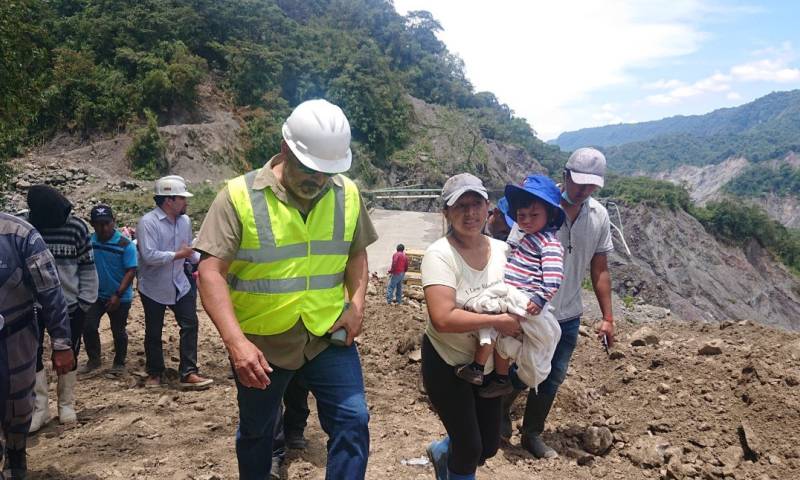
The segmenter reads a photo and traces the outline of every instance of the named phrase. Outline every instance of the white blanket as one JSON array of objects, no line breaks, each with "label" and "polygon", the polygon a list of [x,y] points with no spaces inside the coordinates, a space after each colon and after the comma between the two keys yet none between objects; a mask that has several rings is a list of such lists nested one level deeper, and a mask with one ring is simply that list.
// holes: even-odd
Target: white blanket
[{"label": "white blanket", "polygon": [[510,312],[526,318],[521,324],[523,333],[521,341],[515,338],[499,335],[492,329],[480,329],[481,344],[488,343],[489,339],[497,338],[495,349],[502,357],[511,359],[518,365],[517,376],[534,390],[546,379],[550,372],[552,358],[561,334],[560,327],[547,303],[539,315],[529,315],[526,310],[529,300],[527,296],[516,288],[505,284],[495,284],[467,302],[466,308],[479,313],[499,313]]}]

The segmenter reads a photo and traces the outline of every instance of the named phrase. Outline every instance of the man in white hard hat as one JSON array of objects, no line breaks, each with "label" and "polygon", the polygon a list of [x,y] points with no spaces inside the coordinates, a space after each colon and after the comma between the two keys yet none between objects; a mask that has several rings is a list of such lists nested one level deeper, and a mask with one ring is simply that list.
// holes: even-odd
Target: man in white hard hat
[{"label": "man in white hard hat", "polygon": [[[538,458],[549,458],[557,456],[557,452],[546,444],[541,437],[548,414],[555,399],[559,387],[566,377],[572,354],[577,344],[581,317],[583,310],[581,295],[581,283],[589,269],[592,284],[602,315],[597,332],[598,338],[610,345],[614,340],[614,322],[611,299],[611,283],[606,256],[613,250],[609,216],[604,206],[590,196],[603,185],[607,161],[601,152],[593,148],[580,148],[572,153],[565,166],[563,176],[561,205],[567,216],[558,232],[559,239],[564,249],[564,280],[552,301],[552,308],[561,328],[561,336],[551,362],[551,372],[545,381],[538,386],[538,391],[529,390],[521,431],[521,445]],[[516,390],[504,398],[501,436],[508,438],[512,434],[509,410],[512,402],[521,390]],[[517,389],[526,387],[512,375],[512,381]]]},{"label": "man in white hard hat", "polygon": [[184,179],[176,174],[157,179],[154,189],[156,207],[141,218],[137,225],[138,277],[138,288],[145,315],[145,348],[147,379],[144,385],[149,388],[162,386],[162,374],[165,369],[162,346],[162,332],[165,312],[168,307],[173,312],[180,329],[179,352],[180,387],[191,389],[206,389],[213,380],[199,376],[197,363],[198,319],[196,312],[196,291],[192,287],[186,272],[186,262],[197,263],[200,257],[190,246],[193,237],[190,218],[186,215],[187,199],[193,195],[187,191]]},{"label": "man in white hard hat", "polygon": [[274,425],[282,395],[292,377],[299,373],[316,398],[321,426],[328,435],[327,479],[364,479],[369,449],[368,415],[359,356],[353,339],[361,332],[368,276],[366,246],[378,239],[356,185],[341,173],[351,168],[350,126],[342,109],[324,100],[309,100],[297,106],[283,125],[281,151],[261,168],[232,180],[216,197],[201,228],[195,248],[203,254],[199,268],[199,288],[204,307],[215,324],[228,351],[236,377],[240,415],[236,444],[240,479],[266,479],[271,469]]}]

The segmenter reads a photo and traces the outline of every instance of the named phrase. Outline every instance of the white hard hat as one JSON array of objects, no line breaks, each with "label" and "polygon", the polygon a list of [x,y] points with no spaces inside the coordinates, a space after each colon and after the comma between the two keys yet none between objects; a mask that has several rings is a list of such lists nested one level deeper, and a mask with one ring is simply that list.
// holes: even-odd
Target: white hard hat
[{"label": "white hard hat", "polygon": [[185,181],[182,176],[173,175],[169,175],[156,180],[154,190],[156,196],[172,196],[193,197],[193,195],[187,191]]},{"label": "white hard hat", "polygon": [[352,159],[350,145],[351,135],[349,123],[343,111],[337,106],[323,99],[317,99],[303,102],[295,108],[282,126],[282,136],[291,150],[301,163],[313,170],[325,173],[338,173],[346,171],[350,168]]}]

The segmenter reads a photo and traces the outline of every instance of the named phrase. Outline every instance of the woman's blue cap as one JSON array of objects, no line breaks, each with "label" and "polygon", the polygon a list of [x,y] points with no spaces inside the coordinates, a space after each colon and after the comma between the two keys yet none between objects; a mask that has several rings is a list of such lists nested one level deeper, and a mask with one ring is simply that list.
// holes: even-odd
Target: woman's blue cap
[{"label": "woman's blue cap", "polygon": [[509,207],[508,215],[514,220],[516,220],[516,210],[511,210],[510,206],[516,204],[515,199],[525,196],[533,196],[539,199],[545,203],[557,209],[557,217],[552,226],[559,228],[563,223],[566,215],[560,205],[561,196],[561,192],[554,181],[548,177],[543,175],[531,175],[526,178],[521,186],[510,184],[505,187],[505,194]]}]

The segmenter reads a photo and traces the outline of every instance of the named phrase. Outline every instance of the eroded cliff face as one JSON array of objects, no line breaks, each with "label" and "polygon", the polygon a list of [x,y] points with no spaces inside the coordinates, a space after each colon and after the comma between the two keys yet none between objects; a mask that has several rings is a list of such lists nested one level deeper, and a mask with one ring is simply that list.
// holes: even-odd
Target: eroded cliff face
[{"label": "eroded cliff face", "polygon": [[[676,169],[652,174],[640,173],[657,179],[666,180],[679,184],[685,185],[689,191],[693,202],[701,206],[710,201],[719,200],[727,196],[724,190],[725,185],[740,174],[751,165],[750,161],[742,157],[733,157],[721,163],[702,167],[683,165]],[[768,213],[770,217],[790,228],[800,229],[800,191],[794,196],[779,196],[772,194],[756,197],[744,197],[742,200],[762,208]],[[781,164],[787,164],[795,168],[800,168],[800,157],[795,154],[789,154],[783,159],[770,161],[763,164],[765,168],[775,168]]]},{"label": "eroded cliff face", "polygon": [[[546,173],[546,169],[522,148],[484,138],[476,123],[462,112],[445,107],[430,104],[412,97],[407,97],[414,111],[414,121],[411,140],[404,149],[393,154],[386,165],[378,166],[379,171],[372,173],[375,177],[371,182],[376,188],[409,185],[419,185],[429,187],[441,187],[447,178],[454,174],[466,172],[472,173],[482,179],[494,198],[500,197],[507,183],[519,183],[529,174]],[[442,206],[436,199],[408,200],[394,200],[370,197],[371,203],[382,208],[423,211],[438,211]]]},{"label": "eroded cliff face", "polygon": [[640,206],[630,208],[621,206],[625,236],[632,255],[628,256],[615,233],[615,251],[610,258],[614,290],[623,298],[627,296],[670,309],[682,319],[693,321],[749,320],[794,330],[800,330],[800,280],[755,241],[749,241],[743,248],[719,242],[693,217],[683,211]]}]

